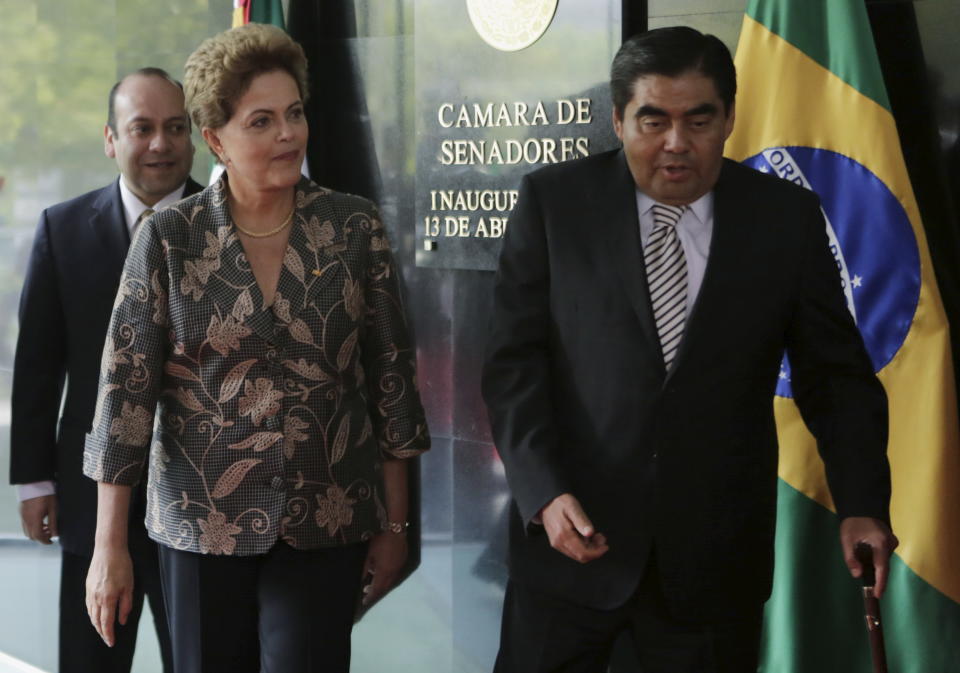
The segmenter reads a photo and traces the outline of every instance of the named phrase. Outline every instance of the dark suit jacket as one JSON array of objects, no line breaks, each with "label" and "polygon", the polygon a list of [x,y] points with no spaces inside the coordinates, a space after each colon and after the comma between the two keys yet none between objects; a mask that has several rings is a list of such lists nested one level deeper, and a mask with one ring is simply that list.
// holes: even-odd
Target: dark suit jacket
[{"label": "dark suit jacket", "polygon": [[[778,447],[772,401],[784,350],[790,355],[794,393],[806,423],[815,434],[839,516],[864,515],[887,520],[890,485],[886,452],[886,398],[846,306],[815,194],[726,160],[715,189],[713,238],[705,276],[672,371],[666,375],[646,287],[634,185],[621,150],[540,169],[524,178],[502,249],[483,383],[494,434],[515,502],[511,534],[511,572],[514,580],[590,607],[611,608],[625,602],[636,587],[653,548],[669,607],[680,619],[710,620],[756,608],[769,596],[772,577]],[[545,533],[529,521],[551,499],[567,491],[578,497],[597,529],[608,537],[610,552],[583,566],[550,549]]]},{"label": "dark suit jacket", "polygon": [[[59,538],[64,549],[75,554],[92,554],[96,512],[96,485],[81,473],[85,434],[91,426],[97,392],[100,360],[110,316],[130,238],[125,221],[118,180],[107,186],[46,209],[40,217],[22,291],[19,314],[20,327],[15,358],[12,404],[10,481],[18,484],[54,479],[57,485]],[[185,196],[199,191],[202,186],[188,179]],[[131,525],[142,528],[143,516],[131,518]],[[67,393],[61,416],[61,401],[64,385]]]}]

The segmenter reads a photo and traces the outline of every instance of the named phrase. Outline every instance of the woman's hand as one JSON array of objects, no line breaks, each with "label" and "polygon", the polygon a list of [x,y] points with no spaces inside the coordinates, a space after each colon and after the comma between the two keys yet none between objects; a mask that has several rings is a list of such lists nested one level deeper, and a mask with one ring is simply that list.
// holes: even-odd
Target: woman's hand
[{"label": "woman's hand", "polygon": [[133,589],[134,583],[131,557],[126,547],[106,547],[96,546],[86,580],[86,606],[92,624],[107,645],[112,648],[116,642],[115,633],[115,620],[124,626],[132,609]]},{"label": "woman's hand", "polygon": [[398,533],[386,531],[377,535],[370,541],[363,571],[364,581],[369,574],[371,579],[363,588],[363,597],[362,602],[364,606],[372,605],[388,592],[396,582],[407,557],[408,550],[406,533]]},{"label": "woman's hand", "polygon": [[405,460],[385,460],[383,466],[386,512],[388,521],[403,522],[396,532],[392,530],[385,530],[370,540],[363,568],[363,606],[369,606],[375,603],[393,587],[407,558],[408,548],[406,532],[407,498],[407,465]]}]

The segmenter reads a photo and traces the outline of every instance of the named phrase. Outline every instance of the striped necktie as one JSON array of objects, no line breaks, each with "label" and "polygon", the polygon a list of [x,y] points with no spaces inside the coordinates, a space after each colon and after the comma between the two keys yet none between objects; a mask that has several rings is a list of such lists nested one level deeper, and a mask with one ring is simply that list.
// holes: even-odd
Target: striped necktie
[{"label": "striped necktie", "polygon": [[138,228],[140,224],[154,214],[156,212],[150,208],[145,208],[138,217],[134,225],[134,231]]},{"label": "striped necktie", "polygon": [[656,204],[652,208],[654,228],[647,241],[644,253],[649,292],[656,326],[660,340],[665,366],[668,372],[675,357],[683,334],[686,316],[687,284],[687,268],[684,253],[675,227],[686,208]]}]

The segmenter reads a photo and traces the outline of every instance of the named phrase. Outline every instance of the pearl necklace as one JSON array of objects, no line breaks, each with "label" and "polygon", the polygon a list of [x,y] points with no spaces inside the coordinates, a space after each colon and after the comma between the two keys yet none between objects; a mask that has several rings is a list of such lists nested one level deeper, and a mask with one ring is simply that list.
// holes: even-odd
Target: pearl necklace
[{"label": "pearl necklace", "polygon": [[239,231],[248,236],[254,238],[266,238],[278,234],[291,224],[295,211],[294,207],[280,225],[273,229],[265,232],[254,232],[243,227],[234,221],[234,225]]}]

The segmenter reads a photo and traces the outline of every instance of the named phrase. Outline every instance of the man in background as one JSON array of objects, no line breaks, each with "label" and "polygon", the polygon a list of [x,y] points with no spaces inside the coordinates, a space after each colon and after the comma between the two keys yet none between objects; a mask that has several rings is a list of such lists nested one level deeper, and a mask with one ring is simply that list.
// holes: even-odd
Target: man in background
[{"label": "man in background", "polygon": [[106,156],[116,160],[121,176],[109,185],[46,209],[41,215],[28,264],[19,310],[20,327],[14,364],[11,435],[11,483],[19,485],[21,520],[26,537],[47,545],[58,535],[62,550],[59,637],[59,672],[64,673],[128,673],[132,664],[138,624],[145,596],[149,597],[166,673],[172,673],[170,641],[160,585],[157,550],[145,531],[145,483],[135,489],[128,533],[135,575],[134,606],[126,624],[119,628],[115,648],[106,647],[89,621],[85,604],[85,581],[93,549],[97,498],[96,484],[82,475],[83,442],[93,420],[102,349],[127,250],[138,226],[147,216],[202,188],[189,178],[194,153],[181,85],[159,68],[143,68],[122,79],[110,90],[104,135]]}]

